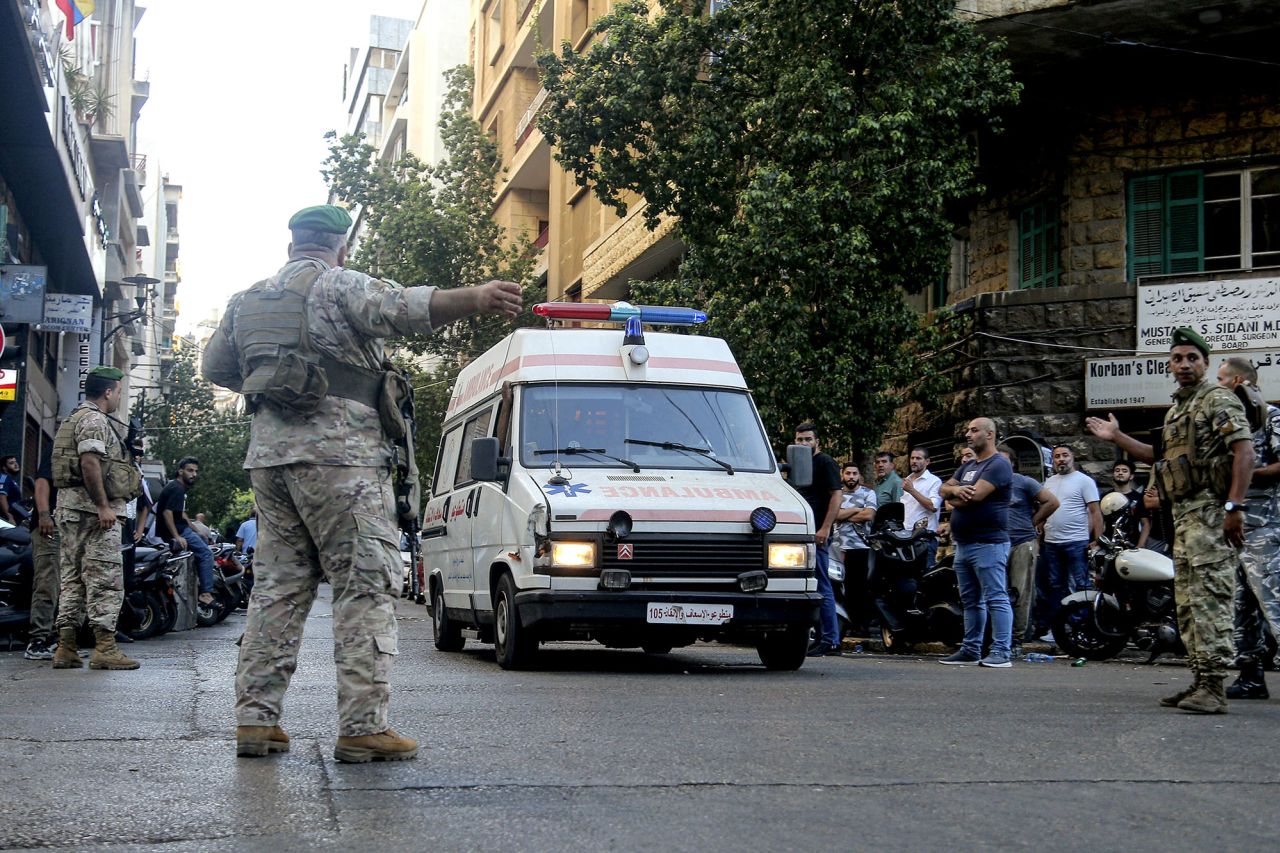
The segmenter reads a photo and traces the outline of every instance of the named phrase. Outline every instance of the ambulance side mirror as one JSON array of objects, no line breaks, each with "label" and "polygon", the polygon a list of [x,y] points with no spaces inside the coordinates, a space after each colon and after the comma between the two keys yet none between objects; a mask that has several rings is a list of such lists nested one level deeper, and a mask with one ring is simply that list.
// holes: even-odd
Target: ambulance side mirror
[{"label": "ambulance side mirror", "polygon": [[510,460],[501,458],[499,454],[499,440],[495,437],[474,438],[471,447],[471,475],[474,480],[480,482],[496,482],[501,481],[500,466],[504,464],[510,465]]},{"label": "ambulance side mirror", "polygon": [[787,457],[788,481],[793,488],[805,488],[813,484],[813,450],[805,445],[788,445],[786,453]]}]

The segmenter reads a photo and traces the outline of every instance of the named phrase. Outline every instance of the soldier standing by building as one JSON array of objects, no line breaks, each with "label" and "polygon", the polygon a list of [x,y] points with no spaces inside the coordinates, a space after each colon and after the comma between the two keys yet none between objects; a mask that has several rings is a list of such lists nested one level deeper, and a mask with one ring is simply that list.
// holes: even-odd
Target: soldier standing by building
[{"label": "soldier standing by building", "polygon": [[473,313],[513,318],[523,307],[520,286],[500,280],[469,288],[401,287],[343,268],[350,217],[341,207],[323,205],[300,210],[290,221],[289,260],[278,273],[233,298],[203,357],[204,378],[245,395],[254,412],[247,458],[260,522],[255,562],[255,579],[236,677],[237,754],[250,757],[288,750],[288,737],[279,726],[284,695],[296,666],[303,626],[322,578],[332,585],[340,728],[334,758],[346,762],[412,759],[418,742],[398,735],[387,723],[391,663],[398,652],[394,607],[403,576],[390,475],[393,450],[388,433],[403,425],[389,390],[399,375],[385,372],[384,337],[433,332]]},{"label": "soldier standing by building", "polygon": [[1246,498],[1245,523],[1245,547],[1242,553],[1234,603],[1234,637],[1240,676],[1226,691],[1229,699],[1268,699],[1269,694],[1264,677],[1264,663],[1267,653],[1263,629],[1264,622],[1270,626],[1273,637],[1280,637],[1280,409],[1265,403],[1257,388],[1258,375],[1255,366],[1245,358],[1231,357],[1220,366],[1217,376],[1220,385],[1238,394],[1237,389],[1246,386],[1254,393],[1251,420],[1256,465]]},{"label": "soldier standing by building", "polygon": [[57,489],[53,486],[52,463],[52,448],[48,448],[35,477],[34,499],[35,507],[35,523],[32,530],[33,584],[29,629],[30,641],[23,658],[34,660],[52,660],[57,641],[52,641],[55,614],[57,609],[60,580],[59,551],[60,539],[53,515],[56,505]]},{"label": "soldier standing by building", "polygon": [[120,406],[122,370],[102,365],[89,371],[84,384],[85,399],[57,430],[52,452],[53,484],[59,489],[55,518],[60,536],[60,590],[57,620],[59,643],[53,658],[53,668],[78,668],[84,665],[78,656],[76,634],[86,611],[97,642],[90,660],[90,669],[137,670],[139,663],[125,656],[116,645],[116,626],[123,599],[120,522],[127,502],[140,492],[140,477],[124,445],[125,424],[115,425],[111,416]]},{"label": "soldier standing by building", "polygon": [[1175,594],[1179,627],[1194,678],[1191,687],[1160,700],[1161,705],[1198,713],[1225,713],[1228,705],[1223,684],[1232,656],[1232,601],[1244,531],[1244,497],[1254,469],[1254,447],[1243,406],[1234,394],[1205,378],[1210,346],[1195,330],[1182,326],[1172,334],[1169,367],[1178,384],[1163,424],[1161,460],[1156,462],[1154,448],[1122,432],[1114,415],[1087,418],[1085,426],[1099,438],[1115,443],[1133,459],[1155,463],[1154,475],[1164,500],[1171,501],[1174,527]]}]

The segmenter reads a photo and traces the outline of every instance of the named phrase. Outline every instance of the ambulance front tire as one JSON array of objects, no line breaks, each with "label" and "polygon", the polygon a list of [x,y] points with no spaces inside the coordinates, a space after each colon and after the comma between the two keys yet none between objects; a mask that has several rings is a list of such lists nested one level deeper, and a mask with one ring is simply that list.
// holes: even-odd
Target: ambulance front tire
[{"label": "ambulance front tire", "polygon": [[799,669],[804,663],[809,644],[809,636],[808,625],[769,633],[757,644],[757,651],[761,661],[768,670],[790,671]]},{"label": "ambulance front tire", "polygon": [[520,670],[530,666],[538,648],[538,641],[530,630],[521,625],[519,615],[515,605],[516,587],[510,574],[505,573],[500,577],[495,591],[494,604],[494,643],[497,662],[505,670]]},{"label": "ambulance front tire", "polygon": [[434,644],[439,651],[454,652],[461,651],[464,647],[466,639],[462,637],[460,626],[455,625],[449,620],[445,606],[441,587],[437,584],[432,593],[432,616],[433,622]]}]

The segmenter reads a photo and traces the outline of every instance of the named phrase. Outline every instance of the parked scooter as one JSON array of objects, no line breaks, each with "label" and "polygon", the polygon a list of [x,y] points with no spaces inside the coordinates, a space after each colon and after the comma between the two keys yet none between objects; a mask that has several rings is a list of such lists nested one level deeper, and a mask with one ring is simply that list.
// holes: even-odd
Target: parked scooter
[{"label": "parked scooter", "polygon": [[1134,548],[1124,535],[1131,507],[1124,495],[1113,493],[1103,497],[1100,506],[1106,525],[1106,533],[1098,538],[1099,547],[1090,555],[1090,568],[1095,588],[1076,592],[1066,597],[1051,624],[1055,643],[1068,655],[1094,660],[1105,660],[1118,654],[1130,641],[1150,654],[1147,663],[1151,663],[1162,653],[1185,655],[1185,648],[1178,633],[1173,589],[1174,567],[1171,558],[1154,551]]},{"label": "parked scooter", "polygon": [[125,596],[121,614],[120,629],[133,639],[140,640],[163,634],[172,630],[177,620],[178,608],[173,579],[189,568],[190,554],[174,554],[166,547],[154,547],[129,543],[123,550],[125,570],[133,575]]},{"label": "parked scooter", "polygon": [[14,526],[0,519],[0,634],[11,636],[25,631],[29,621],[34,571],[32,555],[31,534],[27,529]]},{"label": "parked scooter", "polygon": [[866,540],[874,553],[870,587],[880,617],[882,642],[887,653],[905,653],[916,643],[939,641],[954,645],[963,639],[963,614],[955,573],[949,558],[945,558],[927,571],[928,543],[937,537],[923,521],[910,530],[904,529],[905,506],[898,501],[877,508],[870,535]]}]

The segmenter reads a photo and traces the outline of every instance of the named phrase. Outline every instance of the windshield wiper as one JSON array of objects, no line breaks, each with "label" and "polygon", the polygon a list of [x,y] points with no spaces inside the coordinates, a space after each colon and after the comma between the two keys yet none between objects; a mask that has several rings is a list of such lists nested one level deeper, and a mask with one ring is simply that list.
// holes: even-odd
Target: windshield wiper
[{"label": "windshield wiper", "polygon": [[633,461],[606,453],[604,449],[586,448],[576,446],[559,449],[544,449],[534,451],[534,455],[549,455],[553,454],[562,455],[591,454],[607,458],[631,467],[636,474],[641,471],[640,466]]},{"label": "windshield wiper", "polygon": [[661,449],[674,450],[694,454],[718,465],[723,468],[731,475],[735,474],[732,465],[715,457],[712,450],[705,448],[695,447],[676,442],[662,442],[638,439],[626,438],[623,443],[628,443],[661,448]]}]

